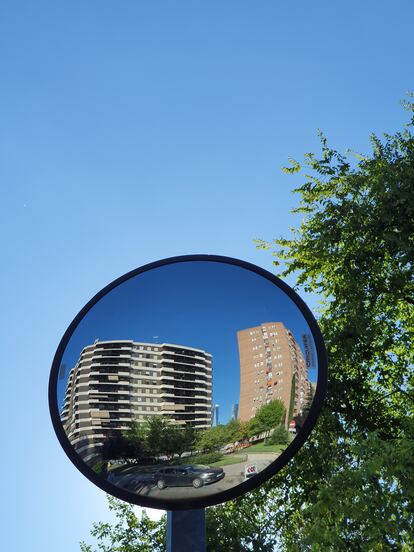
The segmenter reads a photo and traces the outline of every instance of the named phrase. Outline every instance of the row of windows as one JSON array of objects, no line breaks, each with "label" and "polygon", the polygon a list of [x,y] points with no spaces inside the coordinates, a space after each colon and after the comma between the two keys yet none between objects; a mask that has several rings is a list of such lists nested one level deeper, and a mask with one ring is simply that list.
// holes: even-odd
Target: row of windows
[{"label": "row of windows", "polygon": [[[170,366],[166,366],[166,368],[171,368],[178,371],[183,372],[182,374],[175,372],[176,373],[165,370],[162,370],[161,377],[170,377],[175,380],[179,380],[184,379],[189,381],[193,381],[196,379],[200,379],[204,381],[207,381],[207,374],[203,373],[202,374],[202,370],[184,367],[181,365],[178,367]],[[197,374],[195,372],[201,372]],[[208,379],[210,379],[209,375]]]},{"label": "row of windows", "polygon": [[[102,384],[102,385],[97,384],[89,386],[91,390],[101,391],[105,393],[112,392],[125,391],[129,391],[131,387],[123,385],[118,385],[118,386]],[[79,391],[83,391],[81,390],[87,391],[88,389],[87,387],[82,389],[80,386]]]},{"label": "row of windows", "polygon": [[117,367],[111,366],[103,366],[99,365],[101,366],[94,366],[91,370],[91,372],[96,372],[100,374],[117,374],[120,372],[130,372],[130,367],[128,366]]},{"label": "row of windows", "polygon": [[123,351],[123,352],[120,350],[108,350],[104,352],[100,352],[97,356],[108,357],[116,357],[121,355],[122,354],[128,354],[129,351]]},{"label": "row of windows", "polygon": [[195,356],[204,356],[204,354],[200,351],[195,351],[179,348],[172,347],[168,347],[166,350],[173,352],[177,354],[182,354],[188,356],[194,357]]},{"label": "row of windows", "polygon": [[128,342],[110,343],[99,343],[99,341],[96,345],[96,349],[100,348],[105,349],[120,349],[126,347],[130,349],[132,345]]},{"label": "row of windows", "polygon": [[[203,352],[199,351],[194,351],[177,347],[167,346],[169,347],[164,347],[156,345],[146,345],[148,344],[139,345],[130,342],[112,343],[97,343],[95,349],[113,350],[126,349],[129,351],[133,348],[140,351],[151,351],[155,352],[170,351],[175,353],[182,354],[189,356],[204,356]],[[85,352],[89,352],[93,350],[93,346],[89,346]]]},{"label": "row of windows", "polygon": [[154,347],[141,345],[137,348],[142,351],[142,350],[153,351],[158,351],[161,349],[158,347]]},{"label": "row of windows", "polygon": [[164,396],[162,400],[165,403],[171,403],[190,406],[195,404],[194,403],[205,405],[210,405],[211,403],[212,402],[208,399],[194,398],[186,399],[188,398],[182,398],[178,396],[168,397],[169,396]]}]

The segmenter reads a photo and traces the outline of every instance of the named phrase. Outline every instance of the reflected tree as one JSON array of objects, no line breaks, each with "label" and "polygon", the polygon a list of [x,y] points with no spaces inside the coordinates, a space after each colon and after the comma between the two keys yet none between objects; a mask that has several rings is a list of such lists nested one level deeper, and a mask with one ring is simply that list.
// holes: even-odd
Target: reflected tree
[{"label": "reflected tree", "polygon": [[197,441],[197,445],[200,450],[209,452],[214,451],[219,449],[228,443],[228,434],[226,430],[226,426],[222,425],[218,425],[211,428],[202,432],[199,437]]},{"label": "reflected tree", "polygon": [[257,435],[275,428],[280,425],[283,420],[284,422],[285,410],[283,403],[279,400],[275,399],[266,404],[262,405],[257,411],[254,417],[249,421],[249,431],[250,435]]},{"label": "reflected tree", "polygon": [[123,433],[123,437],[127,442],[139,455],[154,458],[164,455],[171,458],[177,453],[180,457],[183,452],[193,452],[197,435],[196,431],[191,425],[181,426],[175,425],[169,418],[161,416],[149,416],[145,421],[139,422],[135,420],[129,423],[129,428]]},{"label": "reflected tree", "polygon": [[107,461],[121,459],[125,461],[132,459],[139,461],[140,458],[145,455],[145,446],[144,442],[139,440],[133,441],[128,439],[117,431],[116,433],[107,435],[103,443],[102,450],[102,458]]}]

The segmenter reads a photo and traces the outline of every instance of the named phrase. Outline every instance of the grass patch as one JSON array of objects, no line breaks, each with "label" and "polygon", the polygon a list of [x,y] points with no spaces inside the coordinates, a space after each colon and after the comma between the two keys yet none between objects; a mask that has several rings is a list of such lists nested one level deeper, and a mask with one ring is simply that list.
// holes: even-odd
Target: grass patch
[{"label": "grass patch", "polygon": [[218,451],[214,451],[214,452],[207,453],[193,456],[191,457],[187,457],[187,460],[190,460],[192,464],[210,465],[211,464],[217,462],[221,460],[223,455],[219,452]]},{"label": "grass patch", "polygon": [[247,453],[257,453],[264,452],[262,453],[269,452],[279,453],[286,449],[284,448],[288,445],[275,445],[263,443],[258,443],[251,446],[247,449],[246,450]]},{"label": "grass patch", "polygon": [[232,455],[224,456],[223,459],[217,462],[210,464],[210,467],[220,467],[228,465],[240,463],[248,461],[247,460],[247,454],[242,454],[244,455]]}]

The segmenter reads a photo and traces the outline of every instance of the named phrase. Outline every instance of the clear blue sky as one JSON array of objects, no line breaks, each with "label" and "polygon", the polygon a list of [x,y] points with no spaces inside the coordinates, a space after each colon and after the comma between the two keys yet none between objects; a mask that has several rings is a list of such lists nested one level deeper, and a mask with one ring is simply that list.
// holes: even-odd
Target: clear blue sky
[{"label": "clear blue sky", "polygon": [[[311,330],[300,311],[293,302],[282,290],[266,279],[251,271],[234,265],[208,261],[195,261],[159,267],[134,277],[119,285],[94,305],[79,324],[68,343],[62,361],[66,368],[64,378],[58,380],[58,405],[62,406],[70,369],[75,365],[83,348],[97,340],[131,339],[135,341],[182,344],[205,350],[212,355],[213,389],[213,403],[219,405],[221,423],[230,421],[233,403],[239,403],[240,383],[240,369],[237,336],[237,331],[257,326],[265,322],[282,322],[294,335],[299,345],[303,349],[302,334],[311,335]],[[316,371],[311,369],[309,376],[315,381]]]},{"label": "clear blue sky", "polygon": [[298,200],[290,192],[302,180],[281,173],[289,155],[300,159],[303,153],[318,150],[317,128],[323,129],[332,145],[343,151],[348,147],[361,152],[370,152],[368,134],[396,131],[408,117],[398,105],[407,90],[414,90],[412,33],[413,1],[286,2],[210,1],[145,2],[140,0],[36,1],[2,0],[0,8],[0,154],[2,266],[1,274],[3,367],[2,420],[3,441],[11,450],[1,454],[3,531],[0,546],[8,552],[75,552],[80,539],[87,538],[93,519],[111,519],[103,494],[73,468],[58,444],[49,419],[46,390],[54,350],[70,320],[94,293],[119,275],[158,258],[191,253],[212,253],[238,257],[272,270],[270,254],[255,249],[251,239],[287,235],[289,226],[301,221],[288,213]]}]

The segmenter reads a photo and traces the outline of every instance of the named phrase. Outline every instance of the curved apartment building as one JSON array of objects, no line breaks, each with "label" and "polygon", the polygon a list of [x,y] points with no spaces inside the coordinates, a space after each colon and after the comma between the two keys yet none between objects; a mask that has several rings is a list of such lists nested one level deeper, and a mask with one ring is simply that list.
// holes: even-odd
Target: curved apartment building
[{"label": "curved apartment building", "polygon": [[240,396],[238,414],[239,420],[246,421],[252,418],[260,407],[274,399],[280,400],[284,405],[286,413],[285,424],[287,425],[290,419],[302,413],[310,390],[307,367],[301,349],[290,330],[285,327],[282,322],[269,322],[237,332],[240,361]]},{"label": "curved apartment building", "polygon": [[129,340],[114,341],[98,341],[83,348],[78,361],[69,374],[61,416],[62,423],[69,440],[81,457],[87,462],[99,459],[99,450],[107,436],[126,430],[131,420],[142,421],[152,415],[167,415],[174,424],[182,425],[189,424],[198,429],[208,429],[211,425],[212,385],[212,356],[205,351],[181,345],[169,344],[142,343]]}]

